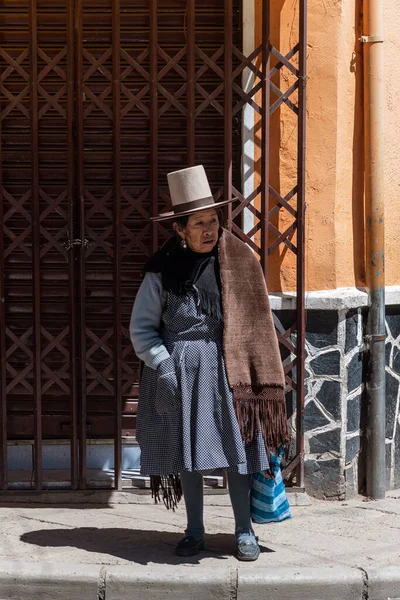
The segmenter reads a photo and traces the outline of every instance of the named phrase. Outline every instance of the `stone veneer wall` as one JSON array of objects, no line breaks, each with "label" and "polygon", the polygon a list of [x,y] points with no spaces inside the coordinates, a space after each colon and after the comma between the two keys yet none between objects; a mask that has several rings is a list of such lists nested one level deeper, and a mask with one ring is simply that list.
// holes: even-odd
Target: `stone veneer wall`
[{"label": "stone veneer wall", "polygon": [[[364,345],[365,328],[367,316],[367,294],[357,291],[347,294],[342,291],[341,298],[334,298],[331,291],[326,299],[322,293],[317,293],[307,302],[306,323],[306,393],[304,419],[305,439],[305,474],[306,490],[309,494],[322,499],[340,500],[351,497],[365,489],[365,435],[366,411],[365,383],[367,368],[367,356]],[[386,464],[387,490],[400,485],[400,293],[395,292],[387,298],[397,303],[386,306],[386,327],[387,331],[386,350]],[[281,297],[279,302],[272,300],[272,305],[279,320],[284,326],[285,318],[285,303]],[[286,296],[286,304],[289,310],[292,306]]]},{"label": "stone veneer wall", "polygon": [[400,488],[400,306],[388,306],[386,313],[386,327],[387,331],[386,350],[386,462],[387,489]]},{"label": "stone veneer wall", "polygon": [[363,318],[362,309],[354,310],[324,311],[313,310],[307,312],[306,345],[307,354],[306,363],[306,394],[304,418],[306,460],[305,461],[305,474],[308,491],[313,495],[325,499],[342,499],[354,492],[357,486],[362,426],[362,409],[364,389],[363,376]]}]

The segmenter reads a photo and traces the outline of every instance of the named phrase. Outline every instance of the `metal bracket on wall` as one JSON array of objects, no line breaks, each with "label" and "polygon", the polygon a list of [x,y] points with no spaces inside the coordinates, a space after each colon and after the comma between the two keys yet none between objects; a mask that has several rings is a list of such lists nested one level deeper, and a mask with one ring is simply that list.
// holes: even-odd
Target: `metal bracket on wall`
[{"label": "metal bracket on wall", "polygon": [[382,43],[385,41],[384,40],[383,36],[379,35],[376,35],[372,36],[362,36],[358,39],[363,43],[374,43],[379,42],[377,43]]},{"label": "metal bracket on wall", "polygon": [[372,343],[381,342],[385,342],[387,337],[385,332],[385,334],[369,334],[365,336],[364,340],[367,348],[370,348]]}]

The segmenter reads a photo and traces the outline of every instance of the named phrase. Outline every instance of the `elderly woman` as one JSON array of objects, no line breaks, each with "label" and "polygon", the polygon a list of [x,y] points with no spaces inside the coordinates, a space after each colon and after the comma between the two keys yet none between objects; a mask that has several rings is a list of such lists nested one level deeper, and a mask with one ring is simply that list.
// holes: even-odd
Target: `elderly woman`
[{"label": "elderly woman", "polygon": [[203,166],[197,166],[168,174],[173,211],[159,215],[156,220],[171,220],[176,233],[149,261],[133,309],[130,329],[132,342],[137,355],[145,364],[141,381],[137,421],[137,439],[141,449],[141,472],[151,477],[153,495],[158,499],[161,490],[166,507],[175,507],[183,490],[187,516],[187,529],[175,552],[180,556],[192,556],[204,548],[203,495],[203,474],[219,469],[226,469],[230,496],[234,514],[238,559],[250,561],[258,558],[260,550],[252,528],[250,514],[251,474],[269,470],[269,452],[287,442],[287,427],[284,394],[284,377],[263,274],[259,263],[247,245],[220,226],[218,208],[230,201],[214,202]]}]

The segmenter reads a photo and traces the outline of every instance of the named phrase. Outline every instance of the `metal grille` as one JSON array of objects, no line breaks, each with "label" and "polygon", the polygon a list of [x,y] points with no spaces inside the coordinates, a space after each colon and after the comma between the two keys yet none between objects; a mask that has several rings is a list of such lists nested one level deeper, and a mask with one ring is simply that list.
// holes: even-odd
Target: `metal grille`
[{"label": "metal grille", "polygon": [[[8,490],[7,440],[33,440],[33,490],[43,488],[42,443],[46,439],[68,440],[71,451],[70,486],[74,489],[87,487],[86,451],[88,439],[114,439],[114,485],[121,490],[121,437],[134,435],[138,389],[138,363],[131,347],[128,330],[130,313],[142,270],[147,259],[169,235],[163,223],[149,223],[149,217],[165,209],[169,202],[166,173],[191,164],[205,164],[215,198],[238,196],[240,200],[227,210],[228,226],[255,250],[267,275],[269,255],[283,245],[297,256],[297,310],[290,323],[277,322],[289,393],[296,410],[296,449],[286,474],[302,487],[302,435],[304,319],[303,243],[304,229],[305,1],[300,5],[299,42],[284,56],[270,44],[270,2],[264,0],[262,42],[248,57],[242,53],[242,12],[239,0],[53,0],[10,0],[0,10],[1,209],[0,248],[1,457],[0,466],[1,487]],[[298,118],[298,149],[296,185],[282,195],[269,181],[270,118],[284,103]],[[247,195],[242,172],[242,118],[245,107],[254,109],[261,134],[261,182]],[[279,71],[287,68],[295,82],[283,93],[274,82]],[[281,232],[276,217],[286,211],[292,223]],[[243,73],[248,69],[253,75],[254,86],[243,89]],[[252,220],[250,229],[244,227],[243,213]]]}]

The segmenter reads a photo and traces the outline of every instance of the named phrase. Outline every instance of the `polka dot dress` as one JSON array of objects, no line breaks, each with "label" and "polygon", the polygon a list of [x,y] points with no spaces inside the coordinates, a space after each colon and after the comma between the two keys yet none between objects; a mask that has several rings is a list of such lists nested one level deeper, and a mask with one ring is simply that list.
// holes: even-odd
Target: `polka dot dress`
[{"label": "polka dot dress", "polygon": [[137,420],[137,439],[141,449],[141,472],[145,475],[166,475],[189,471],[207,472],[217,469],[225,469],[245,474],[264,471],[269,465],[261,434],[251,445],[246,445],[242,440],[232,401],[232,393],[227,380],[222,349],[223,322],[215,317],[200,313],[195,289],[186,296],[180,298],[168,292],[162,317],[161,336],[172,358],[178,383],[178,392],[172,396],[167,393],[168,386],[157,386],[159,373],[148,367],[144,368],[140,390]]}]

